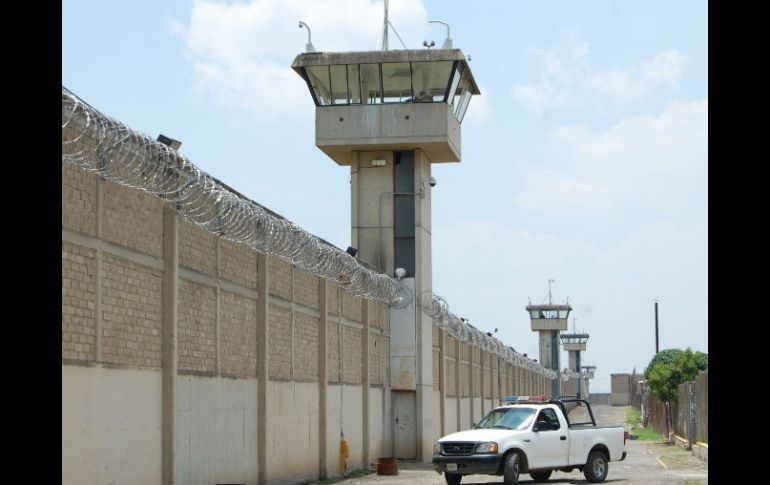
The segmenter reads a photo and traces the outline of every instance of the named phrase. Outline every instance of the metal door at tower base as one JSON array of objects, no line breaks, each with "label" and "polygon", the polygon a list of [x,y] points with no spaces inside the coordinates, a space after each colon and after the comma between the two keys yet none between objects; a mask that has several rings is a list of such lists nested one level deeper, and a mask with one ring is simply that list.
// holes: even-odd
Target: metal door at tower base
[{"label": "metal door at tower base", "polygon": [[394,454],[397,459],[416,459],[416,392],[412,391],[392,391],[393,405]]}]

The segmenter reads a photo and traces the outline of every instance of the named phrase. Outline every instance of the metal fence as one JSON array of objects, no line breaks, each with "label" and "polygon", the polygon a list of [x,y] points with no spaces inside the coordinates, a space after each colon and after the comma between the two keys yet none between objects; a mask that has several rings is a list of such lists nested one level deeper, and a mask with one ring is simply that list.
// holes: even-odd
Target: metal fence
[{"label": "metal fence", "polygon": [[694,381],[686,382],[679,386],[677,402],[671,402],[671,419],[670,428],[667,424],[666,408],[665,404],[648,393],[644,400],[645,410],[644,415],[648,417],[648,424],[657,432],[665,436],[670,429],[674,434],[687,441],[690,446],[698,442],[708,444],[708,369],[700,373]]}]

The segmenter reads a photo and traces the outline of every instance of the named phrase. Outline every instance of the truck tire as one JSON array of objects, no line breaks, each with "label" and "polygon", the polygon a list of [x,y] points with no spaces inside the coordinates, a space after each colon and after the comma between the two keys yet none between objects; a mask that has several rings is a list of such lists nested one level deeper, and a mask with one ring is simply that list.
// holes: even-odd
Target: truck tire
[{"label": "truck tire", "polygon": [[504,485],[517,485],[518,483],[521,461],[519,454],[517,452],[513,452],[506,456],[504,466]]},{"label": "truck tire", "polygon": [[536,472],[530,472],[529,474],[535,482],[544,482],[548,480],[552,473],[552,472],[553,471],[549,470],[548,471]]},{"label": "truck tire", "polygon": [[584,475],[587,480],[592,483],[598,483],[603,481],[606,479],[608,472],[608,460],[606,456],[603,452],[595,450],[589,453],[588,459],[584,468]]},{"label": "truck tire", "polygon": [[461,474],[457,474],[445,472],[444,474],[447,485],[460,485],[461,479],[462,479],[462,475]]}]

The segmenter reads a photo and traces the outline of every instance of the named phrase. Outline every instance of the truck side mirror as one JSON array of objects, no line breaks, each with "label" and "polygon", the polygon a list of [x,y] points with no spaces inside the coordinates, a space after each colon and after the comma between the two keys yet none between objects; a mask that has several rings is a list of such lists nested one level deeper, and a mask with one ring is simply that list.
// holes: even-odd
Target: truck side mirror
[{"label": "truck side mirror", "polygon": [[536,422],[534,426],[533,427],[533,431],[542,431],[550,430],[554,429],[550,422],[544,422],[540,421],[542,422]]}]

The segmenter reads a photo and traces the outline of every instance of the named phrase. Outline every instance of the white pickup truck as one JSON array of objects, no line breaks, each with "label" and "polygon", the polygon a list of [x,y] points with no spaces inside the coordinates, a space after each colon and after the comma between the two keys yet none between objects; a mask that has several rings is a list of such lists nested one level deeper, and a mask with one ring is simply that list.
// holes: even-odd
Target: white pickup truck
[{"label": "white pickup truck", "polygon": [[[505,485],[514,485],[518,483],[520,473],[528,473],[537,482],[547,481],[554,470],[570,472],[576,469],[584,473],[586,480],[595,483],[601,482],[607,478],[609,461],[623,461],[626,456],[625,445],[628,436],[622,425],[597,427],[590,405],[587,401],[570,396],[551,399],[546,396],[511,396],[505,399],[506,404],[492,410],[471,430],[453,433],[439,439],[435,446],[432,462],[435,470],[439,473],[443,472],[448,485],[459,485],[463,475],[478,474],[503,475]],[[573,402],[586,406],[591,422],[570,423],[563,404]]]}]

